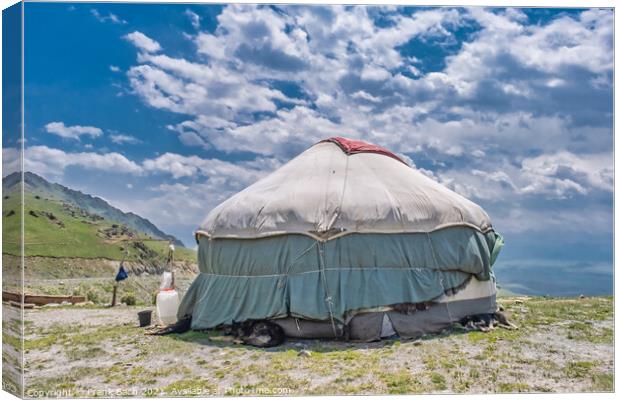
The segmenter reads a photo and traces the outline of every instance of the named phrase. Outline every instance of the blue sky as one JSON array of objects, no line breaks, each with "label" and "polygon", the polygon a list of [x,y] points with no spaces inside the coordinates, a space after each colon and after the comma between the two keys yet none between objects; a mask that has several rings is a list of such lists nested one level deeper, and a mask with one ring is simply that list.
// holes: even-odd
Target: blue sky
[{"label": "blue sky", "polygon": [[[613,164],[612,142],[613,11],[596,9],[547,9],[288,6],[241,6],[138,4],[25,4],[26,167],[52,180],[102,197],[122,209],[138,213],[191,245],[193,231],[214,205],[273,170],[321,138],[338,135],[359,138],[383,145],[407,158],[424,173],[483,206],[508,242],[497,267],[519,272],[522,267],[590,271],[611,284]],[[10,165],[11,151],[5,148],[5,165]]]}]

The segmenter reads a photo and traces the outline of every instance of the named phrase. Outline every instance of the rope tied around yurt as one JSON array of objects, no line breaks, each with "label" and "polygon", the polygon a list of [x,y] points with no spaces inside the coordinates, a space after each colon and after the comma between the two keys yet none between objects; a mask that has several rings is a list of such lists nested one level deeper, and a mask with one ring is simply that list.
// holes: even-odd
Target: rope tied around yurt
[{"label": "rope tied around yurt", "polygon": [[319,251],[319,260],[320,274],[322,278],[322,282],[325,292],[326,296],[325,301],[327,304],[331,324],[334,335],[334,337],[338,337],[338,332],[337,330],[333,313],[333,300],[329,292],[329,288],[327,283],[327,279],[325,273],[324,248],[324,243],[317,242]]},{"label": "rope tied around yurt", "polygon": [[[437,272],[439,276],[439,282],[442,289],[444,295],[447,295],[447,291],[446,287],[444,283],[443,274],[441,270],[439,269],[439,265],[434,246],[431,238],[429,232],[425,232],[428,239],[431,250],[431,256],[432,254],[434,264],[437,269]],[[454,321],[453,316],[450,310],[450,301],[445,301],[446,308],[446,312],[447,310],[449,320],[452,322]]]},{"label": "rope tied around yurt", "polygon": [[288,277],[291,269],[297,262],[300,259],[313,249],[314,247],[318,245],[319,241],[314,241],[313,244],[308,247],[303,251],[294,259],[291,262],[287,268],[285,273],[284,276]]}]

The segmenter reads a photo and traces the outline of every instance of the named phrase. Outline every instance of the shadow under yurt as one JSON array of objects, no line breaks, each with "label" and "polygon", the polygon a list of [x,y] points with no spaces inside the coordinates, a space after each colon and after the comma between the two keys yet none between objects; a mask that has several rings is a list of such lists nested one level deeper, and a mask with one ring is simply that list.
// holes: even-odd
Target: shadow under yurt
[{"label": "shadow under yurt", "polygon": [[395,335],[408,338],[439,331],[469,316],[496,313],[496,287],[491,268],[503,243],[501,236],[493,230],[490,219],[482,208],[424,175],[386,149],[361,141],[335,137],[317,143],[274,172],[226,200],[210,212],[196,235],[200,273],[182,300],[177,316],[182,319],[191,317],[191,329],[208,329],[252,321],[266,321],[279,327],[286,336],[298,338],[334,338],[369,341]]}]

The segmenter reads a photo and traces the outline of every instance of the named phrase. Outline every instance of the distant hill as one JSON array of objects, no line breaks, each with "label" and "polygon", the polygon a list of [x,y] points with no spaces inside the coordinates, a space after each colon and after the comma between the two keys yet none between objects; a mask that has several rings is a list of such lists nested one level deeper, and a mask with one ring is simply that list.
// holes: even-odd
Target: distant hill
[{"label": "distant hill", "polygon": [[[102,199],[50,182],[35,174],[26,171],[24,191],[24,239],[26,256],[96,258],[119,260],[125,257],[129,260],[148,262],[163,258],[167,250],[167,241],[174,243],[177,248],[174,259],[196,262],[196,251],[185,248],[180,240],[163,232],[148,220],[133,213],[126,213],[112,206]],[[19,255],[19,217],[20,201],[19,190],[20,175],[12,174],[3,179],[3,199],[2,203],[3,229],[3,252],[7,254]]]},{"label": "distant hill", "polygon": [[[163,232],[147,219],[130,212],[124,212],[112,206],[104,200],[98,197],[93,196],[71,189],[59,184],[49,182],[42,177],[31,172],[24,172],[25,192],[44,197],[67,202],[89,213],[96,214],[106,219],[124,224],[128,227],[156,238],[169,240],[178,246],[185,246],[180,240],[173,236]],[[6,176],[3,180],[3,191],[5,195],[19,188],[20,174],[16,172]]]}]

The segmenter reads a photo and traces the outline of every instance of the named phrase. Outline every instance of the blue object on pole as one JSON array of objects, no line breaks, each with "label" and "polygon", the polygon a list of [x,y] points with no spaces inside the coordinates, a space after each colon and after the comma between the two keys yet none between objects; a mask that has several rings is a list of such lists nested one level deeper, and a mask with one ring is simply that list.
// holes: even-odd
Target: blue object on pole
[{"label": "blue object on pole", "polygon": [[121,281],[129,277],[128,276],[128,275],[124,268],[122,264],[121,265],[119,268],[119,270],[115,278],[115,281]]}]

